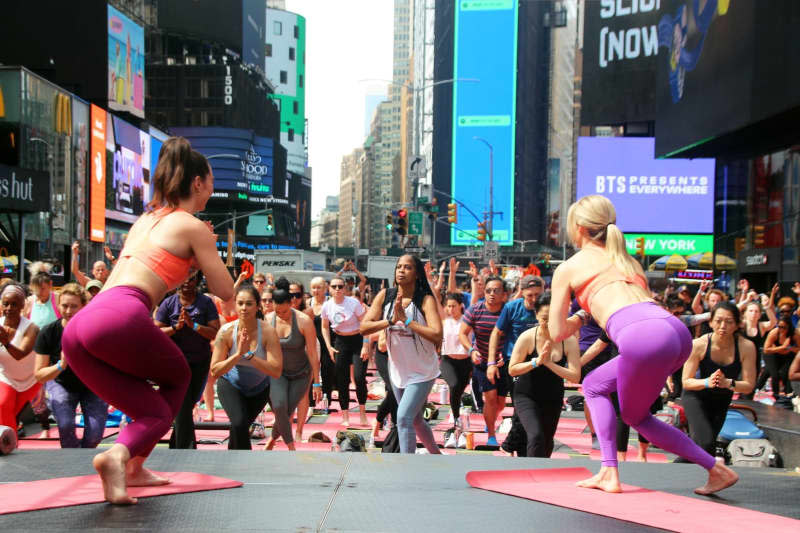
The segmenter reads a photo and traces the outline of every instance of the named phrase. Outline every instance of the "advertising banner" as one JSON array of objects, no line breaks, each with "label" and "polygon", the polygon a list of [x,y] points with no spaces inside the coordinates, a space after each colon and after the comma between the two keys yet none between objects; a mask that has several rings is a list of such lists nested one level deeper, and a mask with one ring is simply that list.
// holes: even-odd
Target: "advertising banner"
[{"label": "advertising banner", "polygon": [[16,212],[37,212],[50,210],[50,178],[47,172],[8,166],[0,164],[0,210]]},{"label": "advertising banner", "polygon": [[246,200],[250,196],[265,196],[273,194],[273,171],[274,143],[273,139],[255,135],[253,131],[233,128],[211,127],[171,127],[171,133],[187,138],[194,149],[208,157],[214,175],[216,191],[239,191],[238,198]]},{"label": "advertising banner", "polygon": [[110,109],[128,112],[144,119],[144,90],[145,60],[144,29],[113,7],[108,5],[108,105]]},{"label": "advertising banner", "polygon": [[[453,84],[453,116],[451,190],[452,196],[478,214],[489,211],[492,204],[495,214],[492,218],[493,239],[504,245],[513,245],[516,107],[518,4],[515,0],[472,0],[458,2],[455,10],[454,65],[453,77],[481,80],[477,82],[458,81]],[[450,238],[451,245],[470,245],[478,242],[452,227]],[[489,176],[493,174],[493,193],[490,199]]]},{"label": "advertising banner", "polygon": [[617,215],[617,224],[623,232],[710,234],[714,229],[714,183],[715,161],[711,159],[653,159],[654,139],[633,137],[580,137],[578,141],[577,186],[577,197],[599,194],[608,198],[614,203]]},{"label": "advertising banner", "polygon": [[636,251],[636,239],[641,237],[645,239],[644,244],[645,255],[652,256],[660,256],[676,254],[684,256],[700,253],[712,252],[713,248],[713,235],[689,235],[667,234],[649,234],[627,233],[625,235],[627,252],[633,255]]},{"label": "advertising banner", "polygon": [[654,120],[656,112],[655,80],[656,72],[656,58],[659,52],[658,37],[658,24],[662,11],[662,0],[602,0],[585,2],[583,65],[581,109],[581,123],[587,125],[600,125]]},{"label": "advertising banner", "polygon": [[112,128],[106,133],[107,167],[108,177],[105,190],[106,204],[105,216],[110,219],[133,223],[143,212],[152,195],[150,183],[150,135],[113,115],[107,122]]},{"label": "advertising banner", "polygon": [[264,45],[265,41],[264,28],[266,22],[265,3],[263,0],[242,0],[242,61],[256,68],[259,72],[263,74],[265,61],[265,49]]},{"label": "advertising banner", "polygon": [[90,240],[96,242],[105,242],[106,169],[106,111],[94,105],[91,105],[91,137],[90,146],[91,168],[90,203]]}]

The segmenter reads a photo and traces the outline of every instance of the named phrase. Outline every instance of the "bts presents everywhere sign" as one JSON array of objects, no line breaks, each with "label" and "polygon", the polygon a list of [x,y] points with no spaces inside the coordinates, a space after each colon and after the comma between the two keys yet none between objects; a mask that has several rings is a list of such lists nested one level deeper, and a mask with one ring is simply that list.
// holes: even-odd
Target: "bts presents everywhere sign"
[{"label": "bts presents everywhere sign", "polygon": [[16,212],[37,212],[50,210],[50,180],[47,172],[26,169],[4,165],[0,165],[0,210]]},{"label": "bts presents everywhere sign", "polygon": [[601,195],[610,199],[615,206],[618,225],[623,232],[686,234],[714,233],[714,181],[715,159],[654,159],[654,138],[612,137],[580,137],[578,141],[577,198],[589,195]]}]

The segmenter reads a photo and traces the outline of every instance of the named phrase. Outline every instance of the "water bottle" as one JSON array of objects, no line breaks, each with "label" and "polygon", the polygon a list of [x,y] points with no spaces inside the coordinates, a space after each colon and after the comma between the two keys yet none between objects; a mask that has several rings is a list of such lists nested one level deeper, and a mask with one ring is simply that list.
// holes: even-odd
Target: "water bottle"
[{"label": "water bottle", "polygon": [[440,394],[439,403],[443,405],[448,403],[448,391],[449,393],[448,385],[444,384],[442,384],[440,390]]},{"label": "water bottle", "polygon": [[459,418],[462,423],[462,431],[466,432],[470,431],[470,423],[471,407],[462,407],[461,414]]},{"label": "water bottle", "polygon": [[329,401],[327,395],[325,395],[324,397],[323,395],[322,406],[322,411],[326,414],[330,413],[329,412]]}]

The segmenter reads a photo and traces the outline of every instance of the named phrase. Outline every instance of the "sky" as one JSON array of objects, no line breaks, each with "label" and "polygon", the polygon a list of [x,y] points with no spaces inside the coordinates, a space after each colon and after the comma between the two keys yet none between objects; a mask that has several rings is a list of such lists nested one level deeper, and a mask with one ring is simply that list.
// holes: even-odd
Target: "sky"
[{"label": "sky", "polygon": [[386,93],[388,86],[386,82],[361,80],[392,80],[393,0],[286,0],[286,10],[306,17],[306,114],[308,121],[309,165],[312,169],[312,217],[316,219],[325,205],[325,196],[339,195],[340,164],[343,156],[350,153],[364,142],[365,99],[369,94]]}]

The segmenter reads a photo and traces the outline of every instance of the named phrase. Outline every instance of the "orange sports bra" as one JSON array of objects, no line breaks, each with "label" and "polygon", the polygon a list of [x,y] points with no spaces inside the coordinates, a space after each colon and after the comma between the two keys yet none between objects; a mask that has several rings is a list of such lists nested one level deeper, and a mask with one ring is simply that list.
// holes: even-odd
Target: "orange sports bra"
[{"label": "orange sports bra", "polygon": [[181,258],[157,246],[149,244],[149,236],[153,229],[166,215],[181,210],[177,208],[173,209],[163,208],[152,213],[154,221],[145,233],[145,242],[139,244],[127,242],[120,257],[131,257],[137,259],[153,271],[165,284],[169,290],[176,288],[187,278],[191,267],[191,258]]},{"label": "orange sports bra", "polygon": [[574,291],[575,297],[582,308],[590,313],[591,302],[595,294],[601,289],[611,283],[619,281],[637,285],[647,290],[648,286],[645,278],[638,274],[631,276],[625,276],[617,269],[615,265],[611,264],[608,268],[602,271],[590,278],[582,285]]}]

